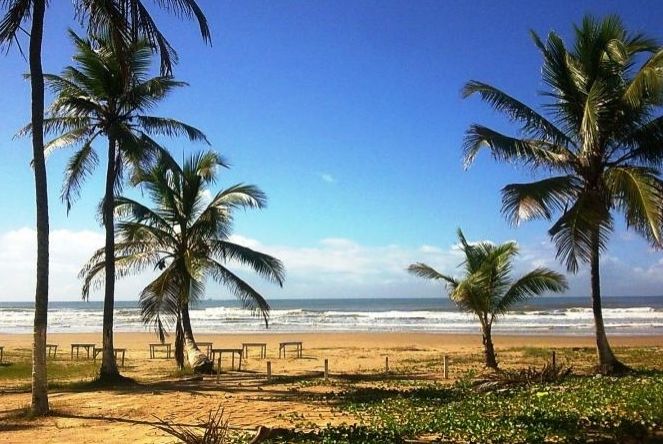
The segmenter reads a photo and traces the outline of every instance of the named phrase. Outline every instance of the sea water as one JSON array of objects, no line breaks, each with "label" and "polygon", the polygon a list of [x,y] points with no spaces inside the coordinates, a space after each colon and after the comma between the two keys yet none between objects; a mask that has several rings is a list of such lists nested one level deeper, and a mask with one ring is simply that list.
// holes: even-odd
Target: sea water
[{"label": "sea water", "polygon": [[[394,299],[375,298],[371,299],[290,299],[272,300],[268,330],[261,317],[241,308],[235,300],[201,300],[190,312],[194,329],[198,332],[234,333],[239,332],[280,332],[365,331],[473,333],[479,332],[479,323],[472,315],[461,312],[447,299],[400,298]],[[516,307],[495,322],[494,329],[495,333],[532,334],[591,335],[593,331],[593,317],[589,297],[541,297]],[[627,335],[648,335],[663,334],[663,297],[605,297],[603,301],[603,315],[607,331],[612,334]],[[50,332],[99,332],[102,326],[102,302],[49,302],[48,327]],[[0,333],[27,333],[32,331],[33,307],[31,303],[0,302]],[[115,305],[114,327],[117,332],[150,331],[152,327],[143,325],[138,304],[134,301],[117,301]]]}]

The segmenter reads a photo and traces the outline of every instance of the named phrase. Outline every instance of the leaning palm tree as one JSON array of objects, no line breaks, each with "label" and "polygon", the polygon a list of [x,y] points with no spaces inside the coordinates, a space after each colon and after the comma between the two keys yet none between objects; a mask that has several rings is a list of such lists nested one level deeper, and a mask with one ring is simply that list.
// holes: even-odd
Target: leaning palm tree
[{"label": "leaning palm tree", "polygon": [[542,108],[550,115],[545,116],[493,86],[475,81],[466,84],[463,93],[465,97],[476,94],[495,109],[521,125],[520,136],[511,137],[481,125],[471,125],[465,139],[465,162],[468,167],[482,147],[487,147],[496,160],[523,164],[537,172],[542,171],[553,175],[535,182],[506,185],[502,191],[503,213],[510,222],[516,225],[523,221],[538,218],[552,220],[555,213],[561,213],[548,232],[557,248],[557,256],[571,272],[576,272],[582,262],[589,263],[591,274],[591,295],[595,326],[599,371],[606,373],[622,373],[626,368],[615,356],[607,339],[602,314],[599,266],[601,253],[605,250],[613,225],[613,211],[624,213],[627,227],[641,234],[655,246],[661,247],[663,216],[663,187],[658,170],[663,160],[663,117],[660,113],[663,100],[663,50],[653,39],[626,31],[618,17],[610,16],[600,21],[587,16],[575,30],[575,44],[569,50],[557,34],[549,33],[546,43],[532,31],[533,40],[543,56],[543,81],[548,89],[541,94],[547,99]]},{"label": "leaning palm tree", "polygon": [[[112,258],[115,237],[113,215],[115,193],[120,190],[127,170],[134,170],[155,160],[162,148],[152,136],[183,136],[193,141],[208,142],[204,134],[195,128],[174,119],[153,116],[148,113],[173,90],[187,85],[168,76],[150,77],[151,49],[146,41],[137,42],[127,50],[125,64],[120,59],[112,43],[106,38],[84,39],[69,31],[76,50],[74,58],[76,65],[67,67],[61,75],[45,75],[48,87],[55,95],[44,123],[45,131],[59,134],[44,146],[47,154],[64,147],[76,146],[77,150],[67,165],[62,193],[62,198],[68,210],[79,195],[86,178],[93,172],[98,163],[95,146],[100,138],[105,138],[107,142],[106,182],[102,208],[102,221],[105,228],[106,242],[105,252]],[[100,379],[113,379],[119,376],[113,352],[113,320],[115,273],[113,261],[107,261],[105,273],[108,278],[105,285],[103,327],[103,356],[100,371]]]},{"label": "leaning palm tree", "polygon": [[[208,201],[207,188],[216,181],[218,168],[226,165],[217,154],[211,151],[192,155],[181,168],[165,153],[157,164],[133,178],[147,192],[154,204],[153,209],[127,197],[118,197],[115,204],[115,213],[118,218],[117,229],[118,241],[115,246],[115,259],[119,277],[149,269],[160,270],[159,274],[141,293],[140,302],[144,323],[154,326],[162,341],[168,327],[175,320],[178,331],[176,338],[176,355],[179,367],[183,366],[181,348],[185,345],[187,360],[195,372],[209,372],[213,363],[196,346],[189,314],[189,306],[196,303],[204,292],[205,279],[209,278],[226,286],[239,299],[244,307],[262,315],[267,325],[269,306],[263,296],[227,267],[228,263],[235,262],[251,269],[263,277],[282,286],[284,278],[283,265],[278,259],[232,242],[230,238],[234,210],[241,208],[262,208],[265,204],[265,195],[256,186],[239,184],[219,191]],[[104,249],[99,249],[81,271],[84,295],[104,281]]]},{"label": "leaning palm tree", "polygon": [[458,235],[461,251],[466,255],[463,263],[464,273],[463,278],[456,278],[440,273],[424,263],[411,264],[408,268],[409,272],[420,277],[433,280],[440,280],[446,283],[450,299],[462,310],[476,315],[480,322],[483,340],[486,367],[497,370],[498,366],[492,340],[492,327],[495,320],[506,313],[516,304],[524,302],[531,297],[547,292],[560,292],[567,289],[566,279],[561,274],[545,268],[537,268],[516,279],[511,278],[512,262],[519,253],[516,242],[508,242],[498,245],[487,242],[469,244],[459,228]]},{"label": "leaning palm tree", "polygon": [[[44,22],[47,0],[3,0],[0,5],[6,11],[0,22],[0,46],[8,46],[17,41],[25,23],[30,20],[29,45],[29,66],[31,89],[31,111],[33,170],[35,179],[37,246],[34,331],[33,335],[32,390],[31,410],[33,415],[45,415],[48,411],[46,359],[49,259],[49,236],[47,179],[43,149],[44,133],[43,128],[44,106],[44,82],[41,58]],[[160,52],[163,73],[171,72],[176,54],[159,29],[141,0],[74,0],[79,19],[91,30],[102,27],[104,23],[112,23],[119,48],[123,47],[126,40],[118,37],[123,36],[137,40],[138,36],[148,39],[154,49]],[[198,20],[203,38],[209,43],[211,37],[205,16],[194,0],[164,0],[160,5],[180,16]]]}]

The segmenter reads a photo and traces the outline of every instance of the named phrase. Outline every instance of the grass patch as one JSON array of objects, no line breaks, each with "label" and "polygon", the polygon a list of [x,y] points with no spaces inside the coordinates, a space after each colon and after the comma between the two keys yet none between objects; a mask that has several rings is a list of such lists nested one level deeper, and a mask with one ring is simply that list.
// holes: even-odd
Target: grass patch
[{"label": "grass patch", "polygon": [[465,380],[450,388],[433,386],[415,389],[368,389],[340,394],[342,409],[360,418],[360,426],[327,427],[317,430],[314,437],[309,433],[301,434],[294,433],[273,443],[313,443],[398,443],[424,436],[434,437],[437,442],[541,443],[548,442],[574,443],[591,441],[606,442],[641,442],[655,433],[661,433],[663,421],[663,373],[636,375],[620,378],[598,377],[571,377],[560,384],[536,384],[477,394]]},{"label": "grass patch", "polygon": [[[99,366],[92,361],[75,361],[71,362],[59,361],[49,361],[47,364],[47,370],[49,381],[76,379],[91,379],[95,377]],[[8,381],[12,380],[16,381],[27,380],[31,380],[32,366],[30,362],[19,361],[10,363],[6,365],[0,366],[0,381]]]}]

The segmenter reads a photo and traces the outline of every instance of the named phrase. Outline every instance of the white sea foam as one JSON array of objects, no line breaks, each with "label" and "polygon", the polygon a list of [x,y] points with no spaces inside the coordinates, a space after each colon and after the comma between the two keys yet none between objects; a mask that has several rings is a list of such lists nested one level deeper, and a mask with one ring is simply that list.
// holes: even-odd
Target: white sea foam
[{"label": "white sea foam", "polygon": [[[453,310],[408,310],[364,311],[293,309],[272,309],[269,320],[269,331],[415,331],[438,332],[476,332],[480,329],[478,323],[471,315]],[[518,310],[505,314],[495,323],[494,330],[499,333],[540,334],[546,333],[567,334],[591,334],[593,330],[593,314],[591,309],[579,307],[529,310]],[[195,330],[203,332],[228,332],[265,331],[263,320],[249,311],[234,307],[214,306],[191,310],[191,317]],[[623,308],[606,308],[602,311],[608,332],[623,334],[663,334],[663,309],[653,307],[627,307]],[[49,309],[49,332],[95,332],[101,329],[103,314],[101,308],[60,307]],[[33,312],[30,308],[0,307],[0,333],[18,333],[31,331]],[[116,331],[144,331],[139,309],[134,307],[124,307],[116,310],[114,323]]]}]

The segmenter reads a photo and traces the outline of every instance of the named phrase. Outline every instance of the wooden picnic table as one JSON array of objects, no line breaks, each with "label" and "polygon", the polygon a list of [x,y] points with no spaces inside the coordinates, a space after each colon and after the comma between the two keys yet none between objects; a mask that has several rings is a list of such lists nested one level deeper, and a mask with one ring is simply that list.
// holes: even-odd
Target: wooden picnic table
[{"label": "wooden picnic table", "polygon": [[238,371],[240,371],[242,362],[243,349],[229,348],[212,348],[212,356],[211,358],[213,362],[217,353],[219,355],[218,364],[219,371],[221,367],[221,361],[223,353],[230,353],[232,358],[231,367],[234,371],[235,355],[236,353],[239,357]]},{"label": "wooden picnic table", "polygon": [[91,358],[90,357],[90,351],[94,349],[95,345],[94,343],[72,343],[71,346],[71,359],[73,360],[74,353],[74,349],[76,349],[76,359],[80,358],[79,357],[79,354],[80,348],[85,348],[87,355],[87,359]]},{"label": "wooden picnic table", "polygon": [[54,359],[56,356],[58,345],[56,344],[46,344],[47,353],[47,357],[51,357],[51,350]]},{"label": "wooden picnic table", "polygon": [[200,348],[206,347],[207,351],[206,355],[209,356],[210,356],[212,352],[213,344],[212,342],[196,342],[196,345]]},{"label": "wooden picnic table", "polygon": [[151,343],[149,344],[150,354],[150,358],[155,358],[156,347],[157,348],[165,348],[166,350],[166,359],[169,359],[171,356],[171,344],[169,343]]},{"label": "wooden picnic table", "polygon": [[4,350],[4,346],[0,346],[0,362],[1,364],[3,360]]},{"label": "wooden picnic table", "polygon": [[[121,367],[124,367],[126,348],[114,348],[114,353],[116,361],[117,361],[119,353],[120,355],[121,353]],[[103,352],[103,348],[99,348],[95,347],[93,350],[93,358],[95,362],[98,354]]]},{"label": "wooden picnic table", "polygon": [[248,352],[249,348],[255,347],[260,348],[260,359],[266,358],[266,352],[267,344],[265,343],[242,343],[242,348],[244,353],[244,357],[248,359]]},{"label": "wooden picnic table", "polygon": [[281,358],[282,354],[284,359],[286,356],[286,347],[289,346],[295,346],[295,348],[296,354],[298,358],[302,358],[303,352],[303,343],[300,341],[289,341],[287,342],[281,342],[279,346],[279,358]]}]

